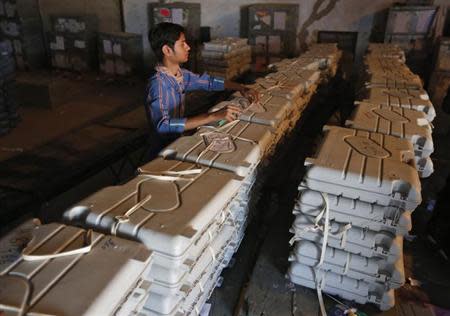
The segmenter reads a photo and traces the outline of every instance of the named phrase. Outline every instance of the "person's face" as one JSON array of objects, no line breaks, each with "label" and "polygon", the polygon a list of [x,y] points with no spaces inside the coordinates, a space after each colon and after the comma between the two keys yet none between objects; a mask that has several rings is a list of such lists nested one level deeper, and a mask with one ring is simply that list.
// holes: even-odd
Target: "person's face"
[{"label": "person's face", "polygon": [[167,57],[171,62],[176,63],[184,63],[188,61],[189,56],[190,46],[187,44],[186,39],[184,33],[181,33],[179,39],[175,42],[174,47],[173,49],[167,46],[168,50],[169,50],[167,55],[165,52],[166,59]]}]

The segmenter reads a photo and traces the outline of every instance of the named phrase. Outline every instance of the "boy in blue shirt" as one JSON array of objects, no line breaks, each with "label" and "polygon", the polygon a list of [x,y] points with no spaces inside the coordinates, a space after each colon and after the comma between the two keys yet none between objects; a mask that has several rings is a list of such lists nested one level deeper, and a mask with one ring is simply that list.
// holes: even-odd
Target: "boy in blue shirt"
[{"label": "boy in blue shirt", "polygon": [[149,31],[149,40],[158,62],[154,73],[150,76],[145,105],[147,114],[155,129],[164,143],[177,137],[182,133],[213,122],[223,120],[231,121],[237,119],[241,111],[238,107],[230,106],[213,113],[206,113],[186,118],[184,114],[185,106],[185,93],[192,90],[221,91],[227,89],[240,91],[245,96],[254,101],[258,100],[257,92],[237,83],[210,76],[206,74],[198,75],[180,67],[179,65],[188,61],[190,48],[186,41],[184,27],[171,23],[161,23]]}]

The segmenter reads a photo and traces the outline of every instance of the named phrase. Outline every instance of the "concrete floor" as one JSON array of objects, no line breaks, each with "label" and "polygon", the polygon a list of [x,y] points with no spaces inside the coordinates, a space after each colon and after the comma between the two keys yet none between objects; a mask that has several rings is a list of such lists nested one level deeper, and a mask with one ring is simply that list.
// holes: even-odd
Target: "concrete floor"
[{"label": "concrete floor", "polygon": [[[91,124],[105,116],[132,105],[136,107],[143,104],[144,88],[143,83],[132,85],[127,85],[116,83],[108,83],[93,75],[83,75],[83,77],[74,76],[72,80],[67,80],[66,85],[59,88],[70,90],[70,85],[74,83],[81,86],[80,89],[86,92],[74,95],[52,108],[41,106],[22,104],[19,110],[21,118],[19,125],[8,134],[0,137],[0,162],[43,145],[85,125]],[[140,107],[144,118],[145,114],[142,107]],[[40,81],[37,74],[35,81]],[[57,81],[60,75],[55,75]]]},{"label": "concrete floor", "polygon": [[[53,75],[53,81],[63,81],[67,91],[71,89],[72,84],[78,86],[80,93],[71,94],[69,98],[59,98],[62,104],[57,104],[51,109],[37,104],[33,106],[22,103],[20,109],[21,123],[8,134],[0,137],[0,206],[0,221],[2,229],[8,221],[27,213],[37,216],[42,205],[78,184],[125,155],[132,142],[142,136],[146,138],[148,126],[143,105],[144,83],[112,82],[92,75],[74,76],[68,79],[66,74],[46,74],[44,78]],[[42,74],[34,74],[34,81],[39,82]],[[132,169],[127,176],[134,174]],[[25,93],[19,89],[19,93]],[[33,99],[32,95],[28,98]]]}]

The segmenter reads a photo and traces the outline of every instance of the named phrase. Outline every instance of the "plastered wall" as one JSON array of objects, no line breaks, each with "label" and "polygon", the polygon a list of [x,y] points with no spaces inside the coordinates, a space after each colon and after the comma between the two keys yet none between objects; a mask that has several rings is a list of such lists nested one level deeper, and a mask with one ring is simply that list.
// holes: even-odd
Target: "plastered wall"
[{"label": "plastered wall", "polygon": [[[301,42],[307,43],[316,39],[319,30],[360,32],[357,47],[362,52],[369,38],[374,19],[379,13],[393,5],[394,0],[295,0],[285,0],[281,1],[265,0],[187,0],[183,2],[201,2],[201,25],[206,26],[211,26],[211,37],[232,36],[240,36],[240,15],[241,7],[254,3],[295,3],[300,5],[299,23],[297,31]],[[148,55],[150,49],[146,39],[148,26],[146,5],[150,2],[156,2],[151,0],[123,0],[125,27],[127,31],[140,33],[144,35],[144,51]]]},{"label": "plastered wall", "polygon": [[50,29],[48,16],[53,14],[72,15],[92,14],[97,15],[99,22],[99,31],[119,31],[122,29],[121,8],[121,0],[43,0],[39,0],[40,8],[44,21],[44,25],[45,31],[49,31]]},{"label": "plastered wall", "polygon": [[[284,0],[280,1],[272,0],[187,0],[183,2],[196,2],[201,4],[201,25],[211,27],[211,37],[228,36],[240,36],[240,11],[242,6],[254,3],[299,3],[299,23],[297,31],[299,35],[299,48],[304,43],[316,40],[318,30],[339,31],[347,31],[358,32],[357,55],[362,54],[369,39],[371,33],[376,25],[380,23],[379,18],[394,2],[404,2],[400,0]],[[144,38],[144,52],[147,57],[151,53],[147,40],[148,23],[147,6],[148,2],[159,2],[154,0],[47,0],[40,0],[42,13],[45,18],[50,14],[97,14],[99,18],[99,26],[101,31],[119,31],[124,23],[125,31],[142,34]],[[449,0],[435,0],[436,5],[446,4]],[[123,13],[123,22],[121,16],[121,9]]]}]

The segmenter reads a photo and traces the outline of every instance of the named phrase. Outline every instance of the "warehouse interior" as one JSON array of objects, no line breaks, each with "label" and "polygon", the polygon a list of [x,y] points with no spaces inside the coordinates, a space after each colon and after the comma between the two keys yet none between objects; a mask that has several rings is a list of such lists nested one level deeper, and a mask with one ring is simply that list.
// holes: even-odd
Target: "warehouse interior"
[{"label": "warehouse interior", "polygon": [[397,316],[450,316],[450,77],[450,1],[446,0],[215,0],[77,0],[0,0],[0,316],[24,315],[249,316],[370,315]]}]

